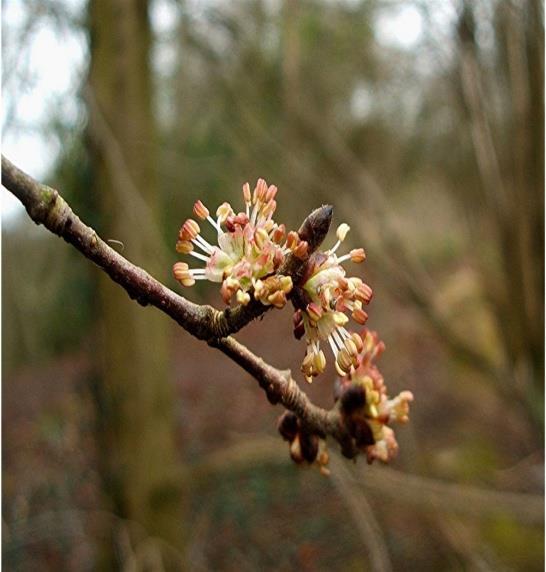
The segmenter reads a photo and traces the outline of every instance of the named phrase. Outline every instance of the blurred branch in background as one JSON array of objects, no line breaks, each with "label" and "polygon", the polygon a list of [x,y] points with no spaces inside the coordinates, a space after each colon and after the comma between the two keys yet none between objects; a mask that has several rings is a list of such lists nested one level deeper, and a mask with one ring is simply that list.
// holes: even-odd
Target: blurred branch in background
[{"label": "blurred branch in background", "polygon": [[342,498],[358,529],[370,561],[370,571],[375,572],[389,572],[393,570],[383,532],[364,493],[357,491],[358,484],[345,465],[338,457],[334,456],[331,463],[332,479],[338,495]]},{"label": "blurred branch in background", "polygon": [[[540,525],[544,519],[544,497],[539,495],[501,491],[446,482],[435,479],[426,478],[385,467],[361,466],[352,469],[346,468],[339,481],[362,490],[371,497],[403,505],[419,512],[450,513],[466,518],[489,518],[504,513],[526,524]],[[241,441],[210,455],[194,466],[190,468],[190,481],[206,478],[217,472],[242,470],[248,466],[257,465],[261,463],[281,463],[285,458],[285,448],[275,439],[268,437],[262,437]],[[334,461],[337,467],[340,462]]]}]

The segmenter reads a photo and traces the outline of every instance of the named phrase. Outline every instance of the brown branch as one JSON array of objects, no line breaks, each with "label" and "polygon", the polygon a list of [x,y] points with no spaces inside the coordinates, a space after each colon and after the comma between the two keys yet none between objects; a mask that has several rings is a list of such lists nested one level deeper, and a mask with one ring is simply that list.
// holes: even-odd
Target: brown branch
[{"label": "brown branch", "polygon": [[[265,391],[270,403],[281,403],[288,409],[294,412],[311,431],[323,436],[331,435],[340,443],[345,456],[354,456],[355,452],[349,435],[341,423],[341,418],[337,408],[327,411],[312,404],[306,394],[300,389],[288,370],[281,371],[266,363],[244,346],[228,335],[240,329],[269,308],[257,302],[220,312],[208,305],[197,305],[172,291],[142,269],[131,263],[105,243],[93,229],[83,223],[57,191],[34,180],[2,156],[2,184],[22,202],[32,220],[64,239],[106,272],[111,279],[125,289],[131,298],[136,300],[142,305],[152,305],[166,314],[192,335],[219,349],[254,377]],[[309,215],[299,230],[301,238],[309,243],[309,254],[319,246],[328,230],[332,214],[332,206],[323,206]],[[302,269],[305,261],[289,255],[279,271],[296,277]]]}]

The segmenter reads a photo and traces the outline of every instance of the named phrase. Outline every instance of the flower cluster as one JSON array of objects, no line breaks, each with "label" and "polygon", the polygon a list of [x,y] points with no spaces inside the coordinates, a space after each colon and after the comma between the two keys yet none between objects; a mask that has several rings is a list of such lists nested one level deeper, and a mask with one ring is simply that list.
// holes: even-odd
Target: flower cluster
[{"label": "flower cluster", "polygon": [[300,258],[306,255],[308,246],[295,231],[286,232],[285,225],[276,223],[272,218],[276,208],[277,187],[268,185],[263,179],[259,179],[252,194],[248,182],[243,187],[244,211],[236,213],[228,202],[218,206],[215,220],[201,200],[196,202],[193,210],[197,219],[208,222],[214,229],[217,244],[211,244],[201,234],[201,228],[195,219],[186,220],[180,230],[176,248],[179,253],[190,255],[205,264],[202,268],[190,268],[186,262],[177,262],[173,268],[174,277],[184,286],[192,286],[197,279],[221,283],[221,295],[227,305],[234,297],[238,303],[245,305],[250,302],[252,291],[255,298],[265,305],[272,305],[282,309],[293,286],[291,277],[277,274],[288,253],[292,252]]},{"label": "flower cluster", "polygon": [[[363,248],[355,248],[340,256],[338,250],[347,237],[350,227],[344,223],[337,228],[337,241],[330,250],[311,252],[328,230],[332,208],[321,209],[327,214],[320,222],[313,212],[303,224],[299,234],[274,221],[277,188],[259,179],[252,193],[248,182],[243,187],[244,210],[236,213],[227,201],[218,207],[215,219],[200,200],[193,207],[195,218],[186,220],[180,230],[176,248],[179,253],[192,256],[202,263],[201,267],[191,268],[184,262],[174,263],[173,275],[184,286],[193,286],[198,279],[221,283],[220,292],[226,305],[233,301],[246,306],[253,298],[265,306],[284,307],[289,295],[294,307],[294,333],[297,339],[305,338],[306,350],[301,369],[308,382],[326,370],[326,358],[320,344],[327,341],[334,356],[336,369],[339,375],[334,395],[339,404],[342,420],[352,439],[353,447],[348,454],[358,450],[366,454],[369,464],[376,458],[386,463],[396,455],[398,446],[390,423],[407,422],[412,393],[406,390],[391,400],[375,361],[385,348],[376,334],[365,329],[359,334],[348,327],[350,318],[360,325],[366,324],[368,316],[364,308],[372,299],[372,289],[358,277],[348,276],[343,266],[345,262],[362,263],[366,257]],[[291,458],[296,462],[317,465],[323,473],[327,473],[328,456],[324,436],[315,434],[291,411],[280,417],[278,428],[283,438],[289,442]],[[212,226],[216,240],[212,244],[202,236],[200,224],[206,221]],[[294,271],[293,259],[285,261],[289,253],[303,261]]]},{"label": "flower cluster", "polygon": [[305,273],[297,286],[297,309],[294,315],[294,335],[299,339],[304,336],[307,344],[306,354],[302,363],[302,370],[308,382],[325,370],[326,358],[320,346],[321,341],[327,340],[335,358],[335,365],[339,375],[345,375],[358,365],[358,355],[363,347],[363,341],[357,333],[350,333],[345,327],[349,320],[348,313],[359,324],[364,324],[368,317],[363,307],[369,303],[372,297],[372,289],[358,277],[347,277],[342,264],[347,261],[358,263],[365,261],[365,254],[363,248],[357,248],[341,256],[336,255],[338,248],[345,239],[351,227],[344,223],[337,228],[337,241],[333,248],[325,252],[318,252],[312,255],[307,264]]},{"label": "flower cluster", "polygon": [[370,464],[375,458],[387,463],[397,454],[398,446],[393,430],[388,426],[392,423],[404,423],[408,421],[409,403],[414,400],[411,391],[402,391],[397,397],[389,399],[383,377],[374,362],[385,349],[384,343],[378,339],[377,333],[364,329],[361,335],[362,348],[358,355],[358,364],[351,372],[339,379],[335,394],[336,398],[340,400],[341,410],[348,428],[357,448],[365,453]]}]

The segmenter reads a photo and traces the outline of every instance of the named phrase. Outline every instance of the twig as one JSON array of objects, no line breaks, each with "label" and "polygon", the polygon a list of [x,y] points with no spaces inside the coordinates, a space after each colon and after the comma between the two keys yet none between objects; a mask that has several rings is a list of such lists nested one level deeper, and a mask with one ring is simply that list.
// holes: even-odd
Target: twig
[{"label": "twig", "polygon": [[[83,223],[57,191],[36,181],[2,156],[3,185],[23,203],[31,219],[65,240],[105,271],[112,280],[124,288],[132,299],[136,300],[142,305],[152,305],[165,313],[196,338],[207,341],[211,346],[219,349],[254,377],[265,392],[271,403],[280,403],[298,415],[311,431],[323,436],[331,435],[340,443],[345,456],[355,456],[348,432],[341,422],[341,417],[337,408],[327,411],[312,404],[306,394],[302,392],[288,370],[281,371],[268,364],[230,336],[252,320],[266,311],[267,307],[254,303],[221,312],[207,305],[198,305],[173,292],[145,271],[131,263],[105,243],[93,229]],[[328,230],[332,214],[332,207],[327,206],[317,209],[306,218],[299,231],[301,238],[309,243],[309,254],[319,246]],[[305,261],[289,255],[279,271],[296,277],[302,269]]]}]

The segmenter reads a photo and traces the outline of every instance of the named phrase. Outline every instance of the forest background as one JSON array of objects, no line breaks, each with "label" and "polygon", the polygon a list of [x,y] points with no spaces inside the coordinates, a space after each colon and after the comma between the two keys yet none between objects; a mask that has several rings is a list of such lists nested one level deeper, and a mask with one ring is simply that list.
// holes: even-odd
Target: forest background
[{"label": "forest background", "polygon": [[[294,229],[316,205],[334,204],[334,224],[351,224],[350,243],[367,249],[364,275],[375,291],[368,324],[387,344],[380,366],[392,394],[407,388],[415,394],[410,423],[398,431],[400,455],[390,467],[354,464],[333,455],[331,478],[293,466],[274,426],[281,410],[270,405],[250,378],[224,357],[191,337],[153,309],[139,307],[69,246],[33,224],[2,189],[3,562],[11,570],[171,570],[542,570],[544,565],[543,507],[544,369],[544,10],[541,0],[202,1],[145,0],[6,0],[3,4],[3,152],[21,168],[61,190],[79,215],[130,259],[176,290],[171,274],[178,229],[198,197],[208,205],[239,204],[242,183],[262,177],[279,186],[278,218]],[[271,363],[298,373],[304,347],[291,337],[291,312],[272,312],[240,333],[240,339]],[[333,371],[305,389],[317,404],[331,406]],[[194,301],[222,305],[214,285],[183,292]]]}]

